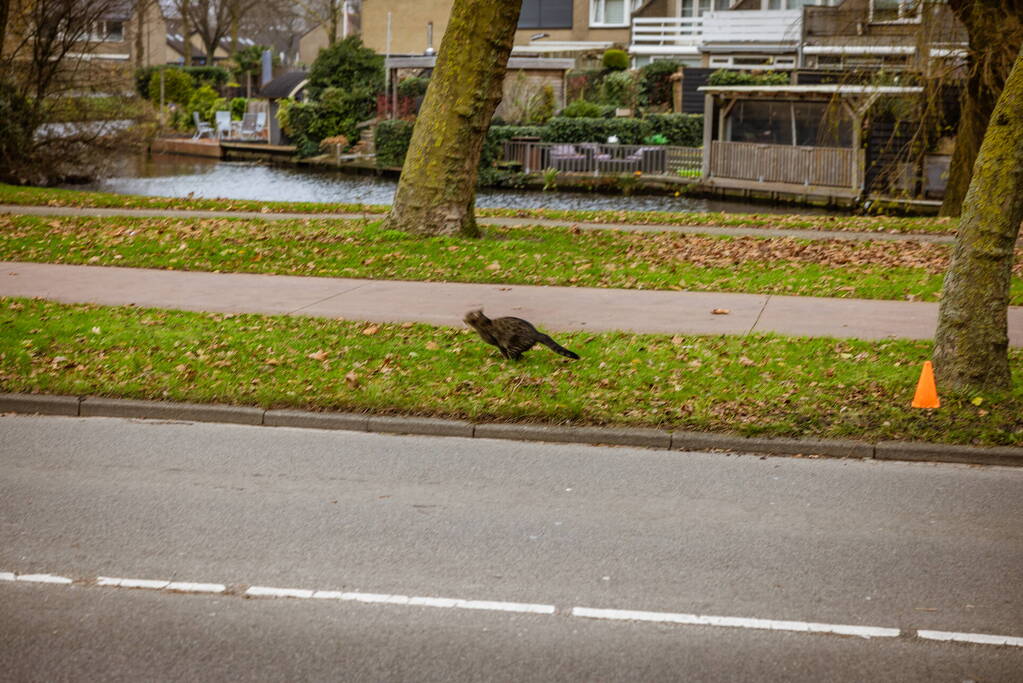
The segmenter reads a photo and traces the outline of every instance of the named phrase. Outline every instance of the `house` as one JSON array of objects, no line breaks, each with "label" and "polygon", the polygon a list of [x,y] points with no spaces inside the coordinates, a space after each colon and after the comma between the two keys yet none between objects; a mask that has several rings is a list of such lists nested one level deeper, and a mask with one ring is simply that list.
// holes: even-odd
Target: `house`
[{"label": "house", "polygon": [[[311,65],[320,51],[330,45],[331,21],[323,21],[310,28],[297,37],[297,44],[294,56],[295,63],[307,66]],[[336,26],[336,38],[341,39],[361,33],[362,15],[362,0],[343,0],[341,7],[340,16]]]},{"label": "house", "polygon": [[[587,53],[600,53],[614,45],[628,45],[632,12],[642,4],[642,0],[523,0],[518,27],[514,39],[513,56],[569,57]],[[450,16],[453,0],[421,0],[412,4],[395,0],[362,0],[362,33],[364,43],[378,53],[397,55],[422,55],[438,49]]]},{"label": "house", "polygon": [[[634,12],[629,49],[637,66],[659,59],[671,59],[692,67],[770,70],[817,69],[914,69],[922,73],[934,69],[934,60],[959,59],[966,35],[945,3],[925,3],[914,0],[654,0],[648,0]],[[916,55],[917,43],[929,45],[928,54]]]}]

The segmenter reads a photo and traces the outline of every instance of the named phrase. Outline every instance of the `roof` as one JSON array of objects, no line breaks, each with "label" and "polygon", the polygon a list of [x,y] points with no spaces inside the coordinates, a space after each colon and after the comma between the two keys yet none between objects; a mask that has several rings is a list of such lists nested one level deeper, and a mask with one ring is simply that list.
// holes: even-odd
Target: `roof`
[{"label": "roof", "polygon": [[256,97],[271,99],[281,99],[293,96],[299,89],[305,85],[308,80],[308,72],[302,71],[293,71],[284,74],[273,79],[261,88]]},{"label": "roof", "polygon": [[833,95],[895,95],[914,94],[923,92],[923,87],[917,86],[881,86],[838,84],[816,84],[812,85],[773,85],[721,86],[708,85],[699,87],[698,91],[707,93],[722,94],[742,94],[746,93],[769,94],[787,94],[791,95],[810,94]]}]

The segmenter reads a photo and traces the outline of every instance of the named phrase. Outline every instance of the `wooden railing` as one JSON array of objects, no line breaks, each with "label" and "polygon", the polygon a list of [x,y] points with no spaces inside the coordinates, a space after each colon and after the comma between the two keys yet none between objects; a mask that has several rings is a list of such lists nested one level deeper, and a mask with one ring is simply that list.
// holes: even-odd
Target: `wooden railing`
[{"label": "wooden railing", "polygon": [[505,162],[517,162],[524,173],[535,173],[550,169],[572,173],[584,173],[598,175],[615,175],[638,172],[645,175],[699,177],[702,161],[702,149],[662,145],[631,145],[596,143],[551,143],[509,140],[504,143],[503,158]]},{"label": "wooden railing", "polygon": [[770,183],[780,183],[851,188],[859,185],[857,152],[850,148],[816,147],[805,147],[752,143],[713,141],[711,145],[710,174],[714,177],[728,178]]}]

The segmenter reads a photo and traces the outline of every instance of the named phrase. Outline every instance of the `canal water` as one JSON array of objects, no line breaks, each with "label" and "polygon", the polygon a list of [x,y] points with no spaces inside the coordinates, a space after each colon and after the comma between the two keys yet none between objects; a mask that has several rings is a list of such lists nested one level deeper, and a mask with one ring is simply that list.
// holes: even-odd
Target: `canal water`
[{"label": "canal water", "polygon": [[[76,188],[123,194],[152,196],[336,203],[391,204],[397,183],[393,178],[353,175],[330,170],[274,166],[253,162],[229,162],[177,155],[139,155],[117,160],[109,177]],[[658,195],[611,195],[588,192],[552,191],[548,192],[481,188],[477,193],[476,206],[491,208],[539,208],[581,210],[619,210],[640,211],[819,214],[828,212],[822,209]]]}]

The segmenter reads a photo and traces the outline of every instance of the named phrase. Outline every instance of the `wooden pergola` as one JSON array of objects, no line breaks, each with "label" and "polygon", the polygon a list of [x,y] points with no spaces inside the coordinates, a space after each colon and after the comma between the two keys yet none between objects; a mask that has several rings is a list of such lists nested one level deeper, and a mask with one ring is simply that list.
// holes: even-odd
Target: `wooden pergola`
[{"label": "wooden pergola", "polygon": [[[862,139],[864,119],[871,107],[882,97],[901,97],[921,94],[924,88],[917,86],[887,86],[821,84],[817,85],[741,86],[705,86],[698,89],[705,94],[703,182],[712,186],[763,191],[771,191],[853,198],[860,196],[864,188],[865,163]],[[735,142],[725,139],[729,118],[738,103],[752,100],[775,102],[815,102],[839,107],[851,119],[851,143],[848,147],[798,146],[796,142],[794,112],[792,116],[792,145],[752,142]],[[714,139],[715,115],[719,140]]]}]

